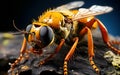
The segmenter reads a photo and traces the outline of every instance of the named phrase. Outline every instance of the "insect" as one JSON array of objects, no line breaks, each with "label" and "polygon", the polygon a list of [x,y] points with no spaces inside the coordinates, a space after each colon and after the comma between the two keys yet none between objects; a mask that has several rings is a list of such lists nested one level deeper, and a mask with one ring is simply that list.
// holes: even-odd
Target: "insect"
[{"label": "insect", "polygon": [[[104,43],[113,51],[119,54],[120,54],[120,50],[112,46],[114,44],[120,44],[120,42],[111,42],[109,38],[107,29],[106,28],[102,22],[98,19],[95,16],[111,12],[113,9],[113,8],[108,6],[104,6],[94,5],[89,8],[80,8],[78,7],[80,7],[85,4],[84,3],[83,1],[75,1],[63,5],[51,10],[49,10],[42,14],[38,19],[39,20],[34,21],[26,27],[26,31],[22,31],[18,29],[21,32],[25,35],[24,37],[22,46],[20,51],[20,55],[15,62],[11,64],[11,67],[9,71],[13,71],[16,65],[20,63],[25,53],[29,53],[37,54],[41,55],[43,51],[41,50],[44,48],[51,45],[54,42],[58,44],[58,45],[55,50],[51,55],[47,57],[43,60],[39,62],[39,65],[41,65],[45,63],[50,59],[56,54],[58,53],[64,44],[72,43],[71,48],[64,59],[63,65],[63,69],[64,75],[68,75],[68,69],[67,64],[70,59],[74,53],[76,49],[78,43],[80,42],[84,35],[87,35],[88,37],[88,51],[89,61],[94,71],[99,74],[100,72],[99,68],[98,68],[94,62],[93,58],[95,54],[94,53],[93,40],[92,33],[91,31],[99,27],[101,32]],[[26,48],[27,43],[33,48],[28,49]],[[76,8],[79,8],[78,11]]]}]

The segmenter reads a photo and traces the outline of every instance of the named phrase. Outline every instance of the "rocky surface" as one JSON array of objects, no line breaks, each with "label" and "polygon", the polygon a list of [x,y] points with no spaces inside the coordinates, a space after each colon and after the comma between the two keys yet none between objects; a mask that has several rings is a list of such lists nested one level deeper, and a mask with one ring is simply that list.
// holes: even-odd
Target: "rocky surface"
[{"label": "rocky surface", "polygon": [[[26,59],[21,62],[21,63],[16,66],[14,71],[13,74],[14,75],[63,75],[63,63],[65,55],[66,55],[70,48],[70,46],[64,45],[58,54],[57,54],[49,61],[39,67],[36,64],[46,56],[48,56],[49,53],[53,52],[55,47],[58,45],[54,44],[53,46],[46,48],[45,47],[46,54],[42,55],[44,56],[42,57],[37,56],[39,55],[29,54],[30,56],[28,60]],[[10,69],[10,66],[7,64],[11,62],[12,63],[18,57],[21,46],[22,40],[23,39],[23,35],[11,35],[4,33],[0,33],[0,67],[0,75],[9,75],[11,74],[6,72]],[[97,75],[92,68],[89,63],[88,58],[88,53],[87,40],[85,40],[79,44],[78,47],[75,52],[73,56],[68,63],[68,65],[69,75]],[[96,64],[99,68],[101,71],[101,75],[120,75],[120,69],[119,67],[116,69],[111,62],[107,60],[104,56],[106,53],[106,52],[110,50],[103,42],[101,36],[100,37],[99,32],[94,32],[93,39],[94,37],[94,47],[95,55],[94,60]],[[120,39],[118,36],[117,38],[112,36],[111,36],[111,39]],[[48,54],[47,54],[46,52],[48,52]],[[84,38],[86,38],[85,36]]]}]

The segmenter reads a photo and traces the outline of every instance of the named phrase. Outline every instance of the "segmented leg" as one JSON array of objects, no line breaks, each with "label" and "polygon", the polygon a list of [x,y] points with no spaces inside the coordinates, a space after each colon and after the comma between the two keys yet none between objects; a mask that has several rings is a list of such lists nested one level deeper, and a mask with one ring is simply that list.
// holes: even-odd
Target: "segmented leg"
[{"label": "segmented leg", "polygon": [[25,37],[22,44],[22,48],[21,48],[19,57],[16,59],[14,63],[10,64],[11,66],[10,70],[7,72],[12,72],[17,64],[22,60],[23,56],[24,52],[25,53],[27,43],[26,42],[26,41]]},{"label": "segmented leg", "polygon": [[112,45],[117,44],[115,45],[120,45],[120,41],[116,41],[112,40],[113,41],[110,41],[111,46]]},{"label": "segmented leg", "polygon": [[73,39],[75,41],[73,45],[70,50],[66,56],[64,60],[64,66],[63,67],[64,71],[64,75],[68,75],[67,63],[72,56],[78,43],[79,38],[77,37]]},{"label": "segmented leg", "polygon": [[50,59],[57,53],[59,52],[65,41],[65,39],[62,39],[60,43],[55,50],[55,52],[45,59],[38,64],[41,65],[48,61]]},{"label": "segmented leg", "polygon": [[120,41],[115,40],[111,40],[110,43],[112,45],[118,45],[119,50],[120,48],[119,49],[120,44]]},{"label": "segmented leg", "polygon": [[116,43],[120,45],[120,42],[116,41],[118,42],[113,42],[112,44],[111,43],[109,39],[107,30],[103,23],[101,22],[99,21],[101,20],[96,19],[96,21],[97,21],[102,34],[102,37],[104,41],[107,45],[108,47],[112,49],[115,53],[120,54],[120,50],[112,46],[112,45],[113,44],[117,44]]},{"label": "segmented leg", "polygon": [[91,31],[88,27],[86,27],[83,29],[86,33],[87,30],[88,40],[88,50],[89,60],[92,67],[99,75],[99,70],[97,66],[95,64],[93,60],[94,54],[94,50],[93,39]]}]

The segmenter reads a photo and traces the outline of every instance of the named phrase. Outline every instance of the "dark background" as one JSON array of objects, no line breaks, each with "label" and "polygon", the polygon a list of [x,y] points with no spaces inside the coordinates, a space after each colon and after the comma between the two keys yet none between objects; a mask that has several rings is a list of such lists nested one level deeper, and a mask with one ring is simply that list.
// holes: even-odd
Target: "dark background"
[{"label": "dark background", "polygon": [[[37,19],[40,14],[41,16],[42,12],[43,12],[50,8],[53,8],[66,3],[73,1],[74,0],[3,0],[5,1],[1,2],[0,7],[1,12],[0,17],[0,32],[15,31],[17,30],[13,27],[13,25],[12,21],[14,20],[17,27],[21,29],[25,29],[28,24],[32,22],[33,19]],[[115,36],[120,36],[120,24],[119,26],[120,18],[120,0],[81,0],[85,2],[86,3],[82,6],[87,8],[95,4],[98,5],[107,5],[113,7],[114,10],[110,13],[106,14],[104,14],[96,17],[98,18],[104,23],[107,28],[109,32],[109,33]]]}]

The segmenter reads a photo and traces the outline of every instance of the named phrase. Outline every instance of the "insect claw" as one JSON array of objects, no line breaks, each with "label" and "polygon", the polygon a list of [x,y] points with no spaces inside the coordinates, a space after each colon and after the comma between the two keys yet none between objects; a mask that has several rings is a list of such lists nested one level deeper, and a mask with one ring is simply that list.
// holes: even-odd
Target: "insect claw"
[{"label": "insect claw", "polygon": [[7,63],[11,66],[13,64],[11,63]]},{"label": "insect claw", "polygon": [[39,67],[42,65],[38,64],[34,64],[34,67],[38,68]]},{"label": "insect claw", "polygon": [[44,63],[44,61],[42,61],[36,64],[34,64],[34,68],[35,66],[36,68],[42,66]]},{"label": "insect claw", "polygon": [[9,70],[8,71],[9,74],[13,72],[12,71],[11,69]]}]

